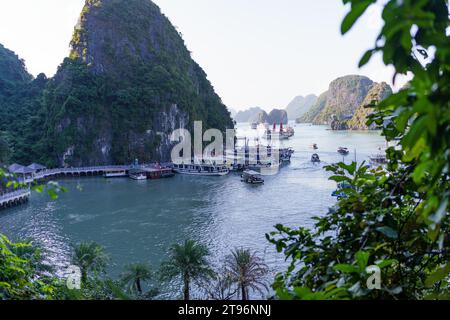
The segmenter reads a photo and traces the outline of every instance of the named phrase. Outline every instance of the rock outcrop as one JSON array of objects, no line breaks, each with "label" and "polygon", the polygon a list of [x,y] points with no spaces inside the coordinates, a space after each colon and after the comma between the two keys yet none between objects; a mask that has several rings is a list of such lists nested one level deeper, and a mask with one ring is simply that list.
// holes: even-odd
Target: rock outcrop
[{"label": "rock outcrop", "polygon": [[269,114],[266,120],[267,123],[272,124],[276,123],[279,124],[281,123],[286,124],[288,123],[288,115],[286,111],[284,110],[277,109],[273,109]]},{"label": "rock outcrop", "polygon": [[328,90],[320,95],[309,111],[307,111],[304,115],[297,119],[296,120],[297,123],[315,123],[317,124],[315,120],[325,107],[327,102],[328,94]]},{"label": "rock outcrop", "polygon": [[374,83],[370,89],[369,92],[363,102],[358,108],[351,119],[347,123],[347,128],[354,130],[371,130],[376,129],[376,125],[372,124],[369,126],[366,124],[368,117],[373,111],[372,107],[381,101],[392,95],[392,89],[387,83],[383,82],[381,83]]},{"label": "rock outcrop", "polygon": [[258,107],[253,107],[246,110],[240,111],[234,116],[234,120],[239,123],[251,122],[258,118],[259,113],[263,112],[262,108]]},{"label": "rock outcrop", "polygon": [[365,126],[366,116],[372,111],[363,107],[375,100],[380,101],[393,92],[386,83],[378,84],[364,76],[351,75],[335,79],[330,85],[328,91],[319,96],[316,102],[309,111],[296,121],[302,123],[324,124],[330,125],[333,130],[360,129],[367,129]]}]

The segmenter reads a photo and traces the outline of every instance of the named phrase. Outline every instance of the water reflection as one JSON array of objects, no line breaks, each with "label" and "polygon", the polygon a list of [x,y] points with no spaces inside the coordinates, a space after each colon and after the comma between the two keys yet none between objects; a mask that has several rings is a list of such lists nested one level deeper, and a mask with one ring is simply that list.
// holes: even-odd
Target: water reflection
[{"label": "water reflection", "polygon": [[[0,212],[0,231],[14,239],[30,237],[49,250],[49,260],[60,269],[69,262],[71,245],[82,240],[93,240],[105,246],[112,259],[109,271],[112,276],[117,276],[126,263],[146,261],[156,266],[164,259],[171,244],[183,241],[187,238],[198,240],[207,245],[213,254],[213,261],[218,262],[234,247],[250,247],[265,255],[266,261],[275,271],[285,265],[284,259],[265,238],[266,233],[272,231],[275,224],[282,223],[289,226],[311,226],[313,222],[310,217],[323,214],[336,201],[330,196],[336,184],[327,180],[329,174],[323,170],[323,165],[339,161],[343,158],[335,152],[338,146],[345,146],[352,150],[356,149],[358,162],[364,160],[382,144],[383,140],[378,133],[350,132],[332,132],[323,127],[297,126],[295,138],[286,143],[296,151],[290,165],[284,167],[278,175],[265,177],[265,185],[254,186],[241,183],[239,175],[233,174],[226,177],[205,177],[177,176],[173,179],[149,181],[134,181],[126,179],[108,180],[101,178],[66,179],[61,182],[70,190],[56,201],[50,201],[46,195],[33,194],[28,205]],[[311,154],[318,152],[323,163],[316,166],[310,162]],[[315,151],[310,148],[312,143],[317,143],[320,149]],[[355,158],[353,153],[348,156],[348,160]],[[246,134],[246,127],[242,127],[242,134]]]}]

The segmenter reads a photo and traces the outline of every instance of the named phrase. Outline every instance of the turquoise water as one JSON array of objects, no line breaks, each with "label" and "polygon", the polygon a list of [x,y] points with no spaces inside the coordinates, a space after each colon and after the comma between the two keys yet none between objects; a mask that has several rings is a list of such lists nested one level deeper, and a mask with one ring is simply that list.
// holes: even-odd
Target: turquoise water
[{"label": "turquoise water", "polygon": [[[83,240],[93,240],[105,246],[112,259],[108,272],[116,277],[126,263],[146,261],[157,267],[164,259],[171,244],[191,238],[206,244],[212,252],[212,260],[217,264],[234,247],[248,247],[259,251],[274,272],[285,267],[283,256],[276,253],[272,245],[266,241],[265,234],[273,230],[274,225],[280,223],[290,226],[312,226],[311,216],[324,214],[335,200],[331,195],[336,183],[327,180],[329,174],[322,169],[323,165],[341,161],[342,157],[336,151],[339,146],[347,146],[352,152],[345,160],[350,162],[355,157],[353,150],[357,150],[357,161],[363,161],[385,143],[379,132],[332,132],[321,126],[296,125],[296,136],[284,144],[294,148],[295,152],[290,165],[283,167],[279,175],[267,177],[264,185],[254,186],[242,183],[238,174],[231,174],[225,177],[202,177],[182,176],[161,180],[135,181],[128,179],[105,179],[100,177],[60,180],[61,184],[69,188],[69,192],[61,195],[58,200],[52,201],[45,195],[34,193],[27,205],[0,211],[0,232],[12,238],[32,238],[47,249],[49,260],[59,268],[69,263],[71,245]],[[310,147],[313,142],[319,145],[318,153],[323,161],[322,165],[312,165],[309,160],[314,151]],[[247,133],[248,124],[239,126],[240,135]]]}]

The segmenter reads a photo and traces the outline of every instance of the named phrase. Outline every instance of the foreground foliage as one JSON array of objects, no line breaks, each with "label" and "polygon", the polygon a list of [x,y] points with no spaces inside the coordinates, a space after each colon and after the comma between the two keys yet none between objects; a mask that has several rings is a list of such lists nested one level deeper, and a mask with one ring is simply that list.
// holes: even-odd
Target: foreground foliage
[{"label": "foreground foliage", "polygon": [[191,299],[191,287],[195,283],[200,292],[204,291],[204,295],[197,298],[216,300],[228,300],[240,298],[238,292],[242,292],[241,298],[245,300],[249,298],[250,292],[263,292],[267,287],[265,280],[268,270],[263,260],[250,250],[246,249],[236,249],[224,259],[226,267],[215,272],[206,258],[208,254],[208,249],[195,241],[188,240],[181,244],[173,245],[170,250],[170,259],[161,265],[159,272],[153,272],[152,267],[145,263],[135,263],[126,265],[118,281],[105,276],[105,270],[106,264],[109,260],[104,248],[94,242],[83,242],[73,247],[73,254],[72,263],[80,268],[82,277],[79,290],[75,287],[69,290],[67,277],[58,277],[52,267],[45,263],[45,256],[40,248],[28,240],[15,243],[0,234],[0,300],[150,300],[161,297],[157,275],[159,273],[161,280],[183,280],[177,283],[183,290],[185,300]]},{"label": "foreground foliage", "polygon": [[[443,0],[407,1],[390,1],[386,3],[383,13],[385,23],[374,49],[368,51],[360,61],[361,66],[368,62],[374,53],[381,52],[385,63],[393,65],[397,73],[402,74],[409,72],[413,77],[408,86],[381,102],[376,108],[368,123],[381,126],[386,140],[395,144],[387,150],[388,165],[385,171],[380,169],[369,170],[364,166],[339,164],[327,167],[334,175],[330,178],[338,183],[345,182],[346,186],[338,203],[325,216],[316,218],[317,222],[313,231],[304,228],[292,229],[278,224],[276,231],[266,237],[292,261],[287,272],[278,275],[274,284],[278,297],[284,299],[330,299],[367,298],[400,299],[450,298],[449,291],[449,212],[450,184],[449,180],[450,158],[450,78],[450,42],[445,31],[449,24],[447,3]],[[375,0],[343,0],[351,5],[351,10],[342,23],[342,32],[346,33],[356,21]],[[377,265],[382,271],[382,290],[369,290],[365,284],[370,274],[365,268],[370,265]]]}]

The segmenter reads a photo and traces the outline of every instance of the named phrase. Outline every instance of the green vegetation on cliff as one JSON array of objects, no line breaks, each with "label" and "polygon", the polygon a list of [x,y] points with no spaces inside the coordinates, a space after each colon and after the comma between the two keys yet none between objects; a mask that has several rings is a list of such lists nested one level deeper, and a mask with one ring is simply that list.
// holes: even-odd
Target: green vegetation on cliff
[{"label": "green vegetation on cliff", "polygon": [[[43,73],[33,80],[32,76],[27,71],[24,62],[17,55],[0,44],[0,163],[19,161],[30,162],[35,158],[34,147],[31,141],[35,142],[40,138],[37,134],[41,126],[36,123],[40,107],[40,97],[47,80]],[[26,136],[30,139],[28,142]]]},{"label": "green vegetation on cliff", "polygon": [[375,129],[376,126],[373,122],[371,125],[367,125],[369,115],[373,113],[374,109],[373,108],[377,104],[392,94],[392,90],[390,86],[384,82],[380,83],[374,83],[366,97],[363,102],[358,108],[354,114],[351,120],[348,121],[346,125],[350,129],[360,130]]},{"label": "green vegetation on cliff", "polygon": [[393,93],[391,89],[386,83],[377,84],[365,76],[350,75],[336,79],[330,83],[329,90],[321,95],[307,113],[297,119],[297,123],[330,124],[332,129],[339,130],[351,128],[352,129],[368,129],[365,123],[371,110],[365,107],[382,100]]},{"label": "green vegetation on cliff", "polygon": [[[128,163],[137,158],[141,161],[168,160],[171,148],[170,135],[172,131],[181,127],[189,128],[196,121],[203,121],[203,129],[214,128],[223,130],[234,127],[230,114],[208,80],[206,74],[192,58],[180,35],[156,5],[148,0],[87,0],[83,9],[71,42],[71,54],[60,66],[55,77],[49,80],[40,77],[23,89],[14,88],[12,95],[16,96],[0,109],[8,116],[3,117],[2,129],[13,119],[21,118],[20,123],[13,129],[0,135],[0,142],[5,141],[12,145],[13,159],[19,162],[40,161],[50,166],[68,165],[73,166],[113,163]],[[14,79],[31,80],[26,73],[16,72]],[[18,60],[9,69],[24,69],[22,61]]]},{"label": "green vegetation on cliff", "polygon": [[302,116],[295,121],[298,123],[313,123],[315,119],[322,111],[325,107],[327,102],[328,92],[329,91],[322,93],[317,99],[313,106]]}]

